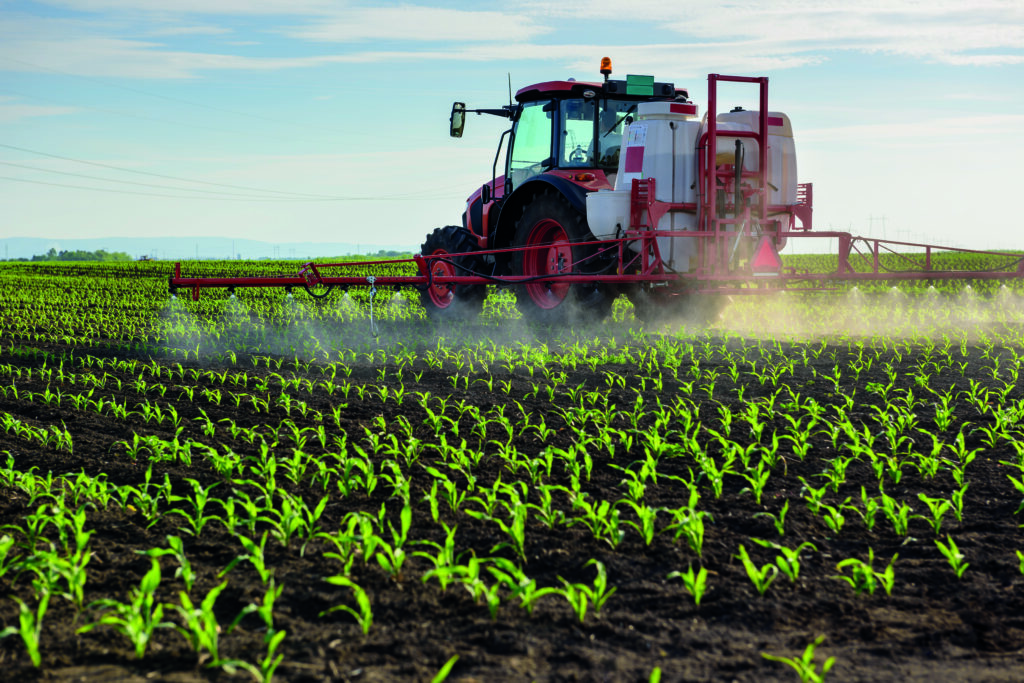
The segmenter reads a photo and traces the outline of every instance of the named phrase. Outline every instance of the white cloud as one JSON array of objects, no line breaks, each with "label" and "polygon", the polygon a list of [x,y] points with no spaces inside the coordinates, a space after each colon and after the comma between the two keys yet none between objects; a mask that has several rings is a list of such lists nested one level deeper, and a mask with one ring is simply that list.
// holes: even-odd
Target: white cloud
[{"label": "white cloud", "polygon": [[[299,57],[253,57],[205,52],[167,50],[160,42],[85,36],[19,38],[13,35],[0,42],[0,58],[6,58],[7,69],[31,72],[52,71],[88,76],[175,79],[195,77],[210,69],[264,71],[316,67],[331,64],[454,60],[480,62],[506,62],[510,60],[562,61],[566,76],[576,73],[578,78],[597,77],[597,65],[593,59],[582,60],[579,55],[599,55],[608,50],[608,46],[583,44],[547,45],[525,43],[514,45],[491,43],[433,50],[372,50]],[[616,46],[612,52],[620,62],[629,64],[631,71],[664,74],[666,78],[700,77],[711,71],[757,71],[790,68],[820,61],[818,56],[788,54],[783,45],[757,44],[732,45],[707,43],[683,46],[675,44],[656,45],[644,44]]]},{"label": "white cloud", "polygon": [[192,26],[171,26],[164,28],[156,29],[150,32],[151,35],[164,35],[168,36],[181,35],[218,35],[232,33],[231,29],[221,27],[204,25],[196,25]]},{"label": "white cloud", "polygon": [[[762,43],[744,42],[735,43],[709,42],[685,44],[627,44],[612,47],[593,45],[558,46],[549,57],[566,60],[565,68],[588,77],[596,77],[598,64],[593,55],[613,55],[613,65],[628,65],[625,70],[616,68],[620,78],[627,71],[631,73],[652,73],[668,80],[676,80],[677,85],[686,85],[677,79],[703,78],[709,73],[745,73],[794,68],[824,61],[824,56],[811,54],[796,54],[783,43],[766,41]],[[578,55],[589,55],[585,60]],[[690,84],[692,93],[695,84]]]},{"label": "white cloud", "polygon": [[121,12],[148,13],[162,15],[176,14],[231,15],[298,15],[328,13],[338,6],[337,0],[217,0],[213,2],[206,0],[176,0],[172,3],[157,3],[152,0],[45,0],[45,4],[66,8],[79,12]]},{"label": "white cloud", "polygon": [[75,113],[79,110],[74,107],[30,105],[19,102],[18,98],[10,97],[0,97],[0,124],[14,123],[29,118],[64,115]]},{"label": "white cloud", "polygon": [[[498,10],[453,9],[422,4],[346,4],[321,0],[180,0],[170,9],[145,0],[54,0],[50,3],[96,15],[90,21],[7,15],[0,28],[0,67],[25,71],[53,70],[81,75],[144,78],[193,78],[210,69],[265,70],[308,68],[331,64],[454,60],[503,63],[524,60],[559,64],[583,77],[596,72],[595,55],[609,54],[632,72],[654,73],[671,80],[699,78],[709,72],[765,72],[821,63],[835,50],[896,54],[958,66],[1006,66],[1024,63],[1024,3],[1019,0],[986,0],[968,5],[956,0],[895,0],[800,2],[793,0],[740,0],[702,4],[655,0],[629,6],[580,0],[524,0],[525,4]],[[290,39],[324,44],[324,54],[293,57],[235,55],[233,49],[262,36],[235,34],[236,42],[186,51],[174,50],[159,40],[143,41],[138,36],[213,35],[231,30],[188,20],[195,15],[280,15],[273,29]],[[621,28],[620,41],[564,42],[582,35],[607,35],[610,21]],[[643,42],[641,34],[657,35],[658,43]],[[382,50],[369,47],[382,41],[389,44]]]},{"label": "white cloud", "polygon": [[167,50],[161,43],[101,37],[80,36],[63,38],[0,39],[0,58],[6,70],[36,73],[54,72],[84,76],[164,79],[192,78],[209,69],[264,71],[318,66],[331,63],[364,61],[362,57],[332,55],[308,57],[246,57],[228,54]]},{"label": "white cloud", "polygon": [[971,55],[948,55],[942,61],[954,66],[1006,66],[1024,63],[1024,55]]},{"label": "white cloud", "polygon": [[522,42],[553,30],[536,22],[527,15],[492,11],[471,11],[404,4],[392,7],[355,7],[346,9],[330,17],[299,28],[289,29],[286,33],[292,37],[321,42],[344,42],[370,40],[421,42],[501,43],[506,42]]},{"label": "white cloud", "polygon": [[829,0],[810,2],[803,0],[738,0],[731,2],[683,3],[665,0],[649,0],[624,8],[615,4],[565,0],[553,4],[540,0],[528,0],[523,9],[534,16],[573,21],[617,19],[627,25],[632,22],[659,26],[691,39],[711,41],[728,40],[738,45],[764,43],[786,45],[792,54],[839,49],[907,55],[957,65],[996,65],[1020,63],[1024,58],[1024,6],[1019,0],[984,0],[968,3],[957,0]]}]

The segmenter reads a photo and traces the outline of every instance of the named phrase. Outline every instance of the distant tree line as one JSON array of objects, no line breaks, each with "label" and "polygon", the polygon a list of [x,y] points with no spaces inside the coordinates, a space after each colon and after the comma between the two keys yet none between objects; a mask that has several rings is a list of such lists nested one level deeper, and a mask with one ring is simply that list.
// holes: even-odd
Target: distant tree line
[{"label": "distant tree line", "polygon": [[34,255],[30,258],[8,259],[12,261],[18,261],[23,262],[84,261],[120,262],[133,260],[129,254],[124,252],[108,252],[102,249],[94,251],[74,250],[64,250],[58,251],[51,247],[45,254]]}]

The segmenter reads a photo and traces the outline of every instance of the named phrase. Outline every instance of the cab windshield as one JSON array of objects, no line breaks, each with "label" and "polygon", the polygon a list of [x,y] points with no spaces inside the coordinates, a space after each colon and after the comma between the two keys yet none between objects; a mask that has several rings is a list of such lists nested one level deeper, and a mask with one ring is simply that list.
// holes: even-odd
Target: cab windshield
[{"label": "cab windshield", "polygon": [[632,119],[629,115],[635,112],[636,102],[588,99],[566,99],[561,102],[560,117],[559,166],[571,168],[584,167],[613,170],[617,168],[623,129]]},{"label": "cab windshield", "polygon": [[635,117],[637,102],[587,98],[573,98],[561,100],[544,100],[525,103],[515,123],[508,163],[509,190],[520,186],[528,179],[553,168],[599,168],[609,172],[617,169],[624,127]]}]

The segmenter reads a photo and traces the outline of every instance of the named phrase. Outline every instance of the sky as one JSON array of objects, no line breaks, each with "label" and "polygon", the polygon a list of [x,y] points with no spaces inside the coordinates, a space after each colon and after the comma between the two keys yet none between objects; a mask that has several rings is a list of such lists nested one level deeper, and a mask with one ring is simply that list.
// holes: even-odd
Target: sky
[{"label": "sky", "polygon": [[[616,77],[642,73],[686,87],[704,113],[708,73],[770,77],[769,106],[791,116],[801,182],[814,182],[815,229],[847,230],[862,235],[984,249],[1024,248],[1021,200],[1024,182],[1024,3],[1020,0],[823,0],[647,1],[640,3],[528,0],[513,3],[457,2],[355,2],[320,0],[59,0],[38,2],[0,0],[0,237],[222,236],[270,241],[368,242],[413,248],[436,226],[459,223],[467,196],[489,177],[505,119],[470,115],[463,139],[448,137],[448,116],[455,99],[473,107],[499,107],[508,101],[508,89],[553,79],[599,80],[600,57],[612,57]],[[725,89],[720,105],[756,108],[756,88]]]}]

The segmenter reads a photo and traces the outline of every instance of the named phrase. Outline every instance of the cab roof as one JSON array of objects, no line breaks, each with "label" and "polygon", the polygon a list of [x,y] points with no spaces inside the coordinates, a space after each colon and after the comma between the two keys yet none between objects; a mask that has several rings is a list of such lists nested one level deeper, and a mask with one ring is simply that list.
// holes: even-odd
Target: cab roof
[{"label": "cab roof", "polygon": [[685,99],[689,99],[688,90],[684,88],[677,88],[671,83],[654,83],[654,95],[635,95],[627,94],[626,81],[618,80],[610,80],[604,83],[567,80],[558,80],[538,83],[521,88],[515,96],[519,103],[551,98],[563,99],[581,97],[586,90],[606,96],[613,96],[617,99],[634,99],[640,101],[663,100],[672,100],[681,96]]}]

